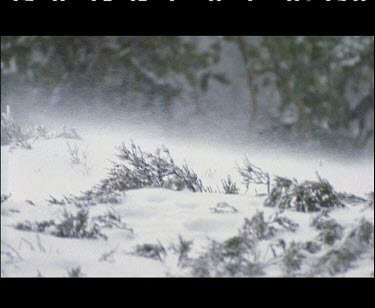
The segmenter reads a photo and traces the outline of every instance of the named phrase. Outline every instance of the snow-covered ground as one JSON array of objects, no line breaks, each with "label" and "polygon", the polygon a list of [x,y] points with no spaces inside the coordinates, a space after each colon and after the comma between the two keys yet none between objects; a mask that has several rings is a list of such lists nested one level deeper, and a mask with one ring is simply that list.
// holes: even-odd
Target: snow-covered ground
[{"label": "snow-covered ground", "polygon": [[[241,164],[245,155],[256,165],[266,170],[271,174],[297,179],[301,182],[305,180],[316,180],[316,172],[331,183],[337,191],[351,193],[363,197],[374,190],[374,158],[364,161],[337,160],[331,157],[321,157],[315,153],[311,155],[273,151],[252,146],[224,144],[218,145],[207,139],[196,141],[164,135],[156,129],[148,131],[136,126],[117,129],[110,127],[86,127],[76,128],[84,140],[51,139],[34,141],[30,150],[20,148],[12,149],[8,146],[1,146],[1,195],[12,195],[1,207],[1,275],[6,277],[19,276],[48,276],[67,277],[69,271],[79,268],[85,276],[192,276],[191,268],[178,266],[177,256],[170,247],[172,243],[177,244],[179,234],[184,240],[193,241],[191,259],[197,258],[205,252],[210,240],[222,242],[238,234],[246,218],[251,218],[258,212],[263,212],[266,218],[275,214],[279,210],[263,206],[265,197],[258,194],[266,192],[264,187],[252,186],[247,192],[235,167],[236,163]],[[119,204],[100,204],[90,207],[89,214],[91,218],[114,211],[133,232],[126,228],[103,228],[102,232],[108,239],[82,239],[60,238],[44,232],[40,233],[18,230],[15,226],[26,221],[33,222],[61,219],[64,209],[61,205],[49,205],[46,200],[53,196],[60,199],[63,195],[76,194],[89,189],[106,176],[112,160],[116,160],[115,148],[123,142],[129,145],[131,139],[145,150],[152,152],[163,143],[167,146],[178,165],[186,164],[195,171],[206,185],[220,186],[223,178],[230,175],[240,188],[238,196],[215,193],[195,193],[188,191],[176,191],[158,188],[149,188],[127,191]],[[271,245],[282,238],[286,243],[316,241],[319,231],[310,224],[316,215],[285,210],[281,215],[287,217],[300,225],[295,232],[281,231],[272,239],[259,242],[259,260],[272,260]],[[329,216],[344,228],[344,236],[336,244],[338,248],[362,218],[374,223],[374,209],[365,204],[333,210]],[[347,270],[336,276],[372,276],[374,271],[373,254],[366,252],[353,262]],[[136,245],[155,244],[159,242],[167,249],[167,255],[162,261],[140,256],[134,253]],[[67,142],[71,146],[78,145],[80,150],[88,153],[86,166],[71,164]],[[278,263],[271,263],[264,267],[264,276],[286,276],[285,269]],[[319,257],[315,256],[304,263],[307,275]],[[228,205],[228,211],[217,213],[211,210],[221,203]],[[317,255],[322,256],[334,247],[326,245]],[[76,211],[72,206],[65,210]],[[319,273],[325,277],[329,273]],[[231,206],[237,210],[232,213]]]}]

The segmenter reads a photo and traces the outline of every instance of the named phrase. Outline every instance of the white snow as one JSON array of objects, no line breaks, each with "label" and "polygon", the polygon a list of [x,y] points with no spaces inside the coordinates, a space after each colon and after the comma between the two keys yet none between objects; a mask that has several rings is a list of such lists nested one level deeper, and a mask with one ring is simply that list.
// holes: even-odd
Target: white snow
[{"label": "white snow", "polygon": [[[263,207],[264,197],[257,197],[254,189],[263,194],[266,188],[252,187],[246,194],[240,178],[235,169],[236,162],[240,164],[246,154],[251,162],[274,175],[286,176],[300,180],[316,180],[316,171],[334,186],[336,190],[364,196],[374,189],[374,161],[354,162],[342,161],[315,155],[292,154],[266,150],[261,151],[255,147],[219,146],[212,144],[207,140],[192,142],[161,136],[158,131],[149,132],[133,127],[120,130],[106,129],[94,130],[83,127],[77,130],[83,137],[82,141],[60,139],[35,141],[31,150],[1,147],[1,194],[12,194],[11,198],[1,206],[1,247],[2,253],[1,276],[66,276],[69,270],[80,267],[84,275],[91,276],[181,276],[190,275],[189,271],[179,268],[176,263],[176,256],[169,252],[164,262],[133,255],[134,247],[138,244],[161,242],[167,249],[172,243],[177,243],[179,234],[186,240],[194,240],[192,255],[197,256],[203,252],[209,240],[223,241],[235,235],[242,226],[245,218],[250,218],[258,211],[263,211],[266,218],[278,210]],[[187,163],[202,179],[205,184],[215,187],[229,174],[241,189],[239,195],[196,193],[155,188],[127,191],[120,204],[93,206],[90,210],[90,217],[105,214],[111,207],[134,232],[123,229],[103,229],[109,240],[65,239],[50,235],[16,230],[13,225],[27,220],[33,222],[60,218],[63,211],[63,207],[48,205],[46,201],[51,194],[58,199],[64,194],[77,194],[90,188],[106,176],[111,160],[115,160],[115,148],[123,142],[129,143],[131,139],[147,151],[154,151],[158,145],[166,144],[177,164]],[[284,232],[277,236],[286,242],[315,240],[319,232],[310,226],[313,215],[288,211],[282,214],[300,224],[296,233]],[[334,210],[330,215],[345,227],[352,227],[363,217],[374,222],[374,210],[359,206]],[[78,168],[70,165],[67,143],[76,144],[88,151],[89,176]],[[368,276],[374,272],[374,260],[364,255],[344,276]],[[211,209],[220,204],[225,204],[236,209],[216,213]],[[278,276],[282,274],[277,266],[270,266],[266,271],[267,276]],[[32,201],[35,205],[28,204],[26,200]]]}]

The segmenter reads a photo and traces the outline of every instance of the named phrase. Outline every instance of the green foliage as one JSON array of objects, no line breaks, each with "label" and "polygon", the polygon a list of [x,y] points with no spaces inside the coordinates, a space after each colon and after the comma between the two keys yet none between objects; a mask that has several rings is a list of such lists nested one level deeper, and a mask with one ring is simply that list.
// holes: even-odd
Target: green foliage
[{"label": "green foliage", "polygon": [[295,180],[291,180],[283,178],[277,177],[275,183],[269,196],[265,202],[265,206],[276,207],[283,209],[293,209],[300,212],[316,212],[325,209],[337,207],[344,207],[344,205],[341,201],[339,194],[334,189],[329,182],[319,177],[319,181],[315,182],[309,181],[300,184]]},{"label": "green foliage", "polygon": [[357,227],[353,230],[352,231],[349,236],[349,239],[354,239],[358,241],[360,243],[364,245],[374,245],[374,224],[368,221],[364,218],[362,218],[362,219]]},{"label": "green foliage", "polygon": [[55,227],[55,221],[51,220],[47,221],[45,221],[32,223],[28,221],[24,222],[18,223],[15,225],[15,229],[22,231],[37,232],[42,233],[46,231],[46,229],[50,228],[51,227]]},{"label": "green foliage", "polygon": [[51,36],[25,36],[13,37],[3,36],[1,40],[2,65],[1,74],[2,83],[1,87],[2,93],[10,93],[15,86],[19,89],[30,87],[41,90],[45,95],[52,96],[54,92],[58,91],[61,99],[59,105],[65,105],[73,108],[75,103],[69,101],[71,97],[75,95],[90,105],[101,99],[109,100],[129,94],[136,95],[141,94],[152,100],[169,101],[173,98],[188,95],[207,90],[211,80],[226,82],[225,76],[211,70],[211,66],[217,63],[220,59],[220,46],[217,39],[212,38],[209,46],[202,48],[195,37],[168,36]]},{"label": "green foliage", "polygon": [[92,221],[99,227],[102,229],[105,228],[111,228],[109,229],[115,228],[127,230],[133,233],[133,231],[127,224],[123,222],[121,216],[113,209],[109,210],[108,210],[106,214],[93,217]]},{"label": "green foliage", "polygon": [[275,234],[275,228],[265,221],[264,214],[263,212],[257,212],[257,214],[253,216],[249,221],[249,219],[245,219],[245,223],[243,229],[245,234],[255,239],[260,240],[268,239],[274,236]]},{"label": "green foliage", "polygon": [[368,194],[369,200],[368,202],[370,207],[374,207],[374,192],[370,192],[372,193]]},{"label": "green foliage", "polygon": [[14,147],[21,147],[25,149],[31,149],[31,144],[27,141],[33,136],[24,129],[23,129],[15,122],[8,106],[6,113],[1,113],[1,145],[11,145]]},{"label": "green foliage", "polygon": [[284,217],[274,216],[265,221],[263,212],[258,212],[250,219],[246,219],[244,224],[238,235],[230,238],[222,243],[211,240],[205,252],[199,257],[191,261],[192,275],[200,277],[247,277],[260,276],[264,274],[264,268],[271,263],[268,261],[262,260],[259,251],[257,251],[257,245],[260,241],[269,239],[275,236],[278,231],[285,230],[295,232],[298,227],[296,223]]},{"label": "green foliage", "polygon": [[117,192],[121,192],[132,189],[138,189],[146,187],[160,187],[178,190],[185,188],[193,192],[207,192],[207,188],[202,183],[202,182],[196,173],[186,165],[180,167],[176,165],[168,149],[164,146],[157,149],[154,154],[145,152],[133,143],[130,148],[126,147],[124,143],[119,149],[118,156],[124,163],[114,163],[114,167],[110,171],[108,178],[104,180],[98,188],[103,191]]},{"label": "green foliage", "polygon": [[291,276],[293,274],[301,269],[303,262],[303,260],[307,257],[302,253],[303,248],[301,244],[295,242],[291,242],[285,252],[282,258],[282,265],[287,275]]},{"label": "green foliage", "polygon": [[249,189],[251,184],[258,185],[265,185],[267,188],[268,195],[270,192],[270,182],[271,182],[269,173],[256,166],[249,161],[248,157],[247,156],[244,160],[243,167],[241,167],[237,165],[237,170],[242,177],[243,178],[243,182],[242,183],[246,186],[247,190]]},{"label": "green foliage", "polygon": [[69,269],[68,272],[68,277],[71,278],[76,278],[85,277],[85,274],[82,273],[81,267],[77,266],[79,267]]},{"label": "green foliage", "polygon": [[323,273],[326,269],[330,275],[333,275],[347,271],[351,265],[358,257],[355,252],[345,247],[339,249],[335,249],[331,250],[320,259],[317,264],[316,267],[321,269]]},{"label": "green foliage", "polygon": [[211,241],[206,253],[201,256],[192,263],[192,272],[193,276],[202,277],[244,277],[259,276],[263,274],[262,268],[260,263],[258,263],[258,258],[255,245],[255,242],[243,236],[235,236],[222,243],[219,243],[215,241]]},{"label": "green foliage", "polygon": [[193,242],[194,241],[188,241],[184,240],[180,235],[179,237],[179,243],[176,245],[173,244],[171,248],[178,256],[178,266],[183,267],[185,267],[189,265],[191,261],[189,254],[192,248]]},{"label": "green foliage", "polygon": [[64,210],[63,219],[60,224],[56,224],[56,229],[53,233],[55,236],[65,238],[77,238],[96,239],[101,237],[106,238],[103,234],[100,233],[100,229],[96,224],[90,225],[89,214],[87,210],[82,209],[78,211],[76,215],[71,214]]},{"label": "green foliage", "polygon": [[135,254],[142,257],[154,259],[162,262],[166,257],[167,256],[167,252],[163,245],[159,242],[156,244],[149,244],[137,245],[135,250]]},{"label": "green foliage", "polygon": [[[279,110],[274,116],[274,127],[271,132],[281,129],[279,134],[273,136],[279,138],[290,136],[290,140],[312,137],[322,140],[327,145],[331,143],[340,143],[340,139],[347,144],[355,140],[355,146],[361,146],[369,142],[373,134],[373,126],[366,125],[368,113],[373,112],[374,96],[374,37],[328,37],[304,36],[290,37],[285,36],[275,37],[266,36],[257,38],[245,37],[231,37],[227,39],[234,43],[242,54],[247,77],[249,90],[252,98],[253,112],[257,112],[257,92],[263,87],[275,86],[280,99]],[[355,134],[352,128],[354,124],[358,129]]]},{"label": "green foliage", "polygon": [[267,221],[264,217],[264,212],[258,212],[250,219],[245,219],[244,225],[242,229],[242,234],[246,236],[255,240],[266,240],[271,238],[276,235],[277,231],[284,230],[294,232],[298,229],[298,224],[289,219],[285,217],[281,217],[277,214],[268,218]]},{"label": "green foliage", "polygon": [[303,249],[307,251],[308,253],[313,254],[318,253],[321,249],[322,248],[320,244],[316,242],[312,241],[308,241],[303,244]]},{"label": "green foliage", "polygon": [[346,204],[355,205],[363,204],[366,203],[367,200],[361,197],[357,196],[353,194],[343,193],[339,193],[339,197],[342,202]]},{"label": "green foliage", "polygon": [[347,271],[360,256],[367,252],[374,252],[374,224],[363,218],[358,224],[358,225],[351,230],[341,245],[336,248],[329,251],[319,259],[313,267],[314,274],[319,274],[327,272],[331,275],[335,275]]},{"label": "green foliage", "polygon": [[228,175],[227,179],[223,179],[222,182],[222,186],[225,194],[238,194],[238,189],[235,182],[234,183],[229,175]]}]

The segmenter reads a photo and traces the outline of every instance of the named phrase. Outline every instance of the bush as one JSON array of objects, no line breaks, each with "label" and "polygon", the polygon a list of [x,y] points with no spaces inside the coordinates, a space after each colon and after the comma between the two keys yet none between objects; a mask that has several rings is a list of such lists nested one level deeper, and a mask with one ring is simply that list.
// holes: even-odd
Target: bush
[{"label": "bush", "polygon": [[337,207],[344,207],[344,204],[341,202],[339,194],[335,192],[334,188],[330,184],[329,182],[320,178],[318,182],[307,181],[301,184],[296,181],[278,177],[275,181],[275,183],[269,196],[265,202],[265,206],[276,207],[283,209],[293,209],[300,212],[315,212],[320,211],[323,209],[327,209]]},{"label": "bush", "polygon": [[368,198],[369,197],[368,203],[370,207],[374,207],[374,192],[372,192],[368,194]]},{"label": "bush", "polygon": [[301,269],[303,262],[303,260],[307,257],[302,253],[303,247],[304,246],[300,244],[302,243],[291,242],[288,248],[286,249],[284,254],[282,258],[282,266],[287,275],[293,275],[293,274]]},{"label": "bush", "polygon": [[374,249],[374,224],[363,218],[356,227],[351,230],[346,238],[340,246],[332,250],[327,253],[317,261],[313,268],[315,274],[327,272],[331,275],[334,275],[346,272],[359,257],[366,252],[371,252],[373,255]]},{"label": "bush", "polygon": [[32,136],[27,135],[26,132],[21,129],[21,127],[16,124],[11,113],[8,105],[6,112],[1,114],[1,145],[11,145],[14,147],[21,147],[27,149],[31,149],[31,144],[27,141]]},{"label": "bush", "polygon": [[2,204],[6,202],[11,196],[11,194],[7,195],[3,194],[1,196],[1,203],[0,204]]},{"label": "bush", "polygon": [[32,223],[28,221],[21,223],[17,223],[15,226],[16,229],[22,231],[38,232],[41,233],[46,232],[46,228],[47,229],[52,227],[53,229],[56,225],[54,221],[52,220],[48,220],[50,221],[45,221]]},{"label": "bush", "polygon": [[116,204],[120,203],[121,194],[114,192],[110,192],[106,190],[103,186],[95,186],[91,190],[84,192],[79,196],[75,196],[71,195],[69,197],[64,195],[63,198],[59,200],[52,196],[46,201],[51,205],[58,205],[62,206],[69,205],[73,205],[79,208],[84,208],[95,205],[100,204]]},{"label": "bush", "polygon": [[261,262],[257,246],[258,241],[271,238],[280,230],[288,230],[293,232],[297,229],[298,225],[286,218],[277,216],[271,217],[266,221],[263,212],[259,212],[251,219],[246,219],[244,224],[238,235],[231,238],[221,243],[215,241],[211,241],[205,253],[191,262],[192,272],[193,276],[206,277],[246,277],[259,276],[264,274],[264,269],[270,262]]},{"label": "bush", "polygon": [[100,228],[98,224],[93,220],[90,221],[87,209],[78,211],[76,215],[69,213],[65,210],[63,216],[63,218],[60,223],[57,223],[53,220],[37,222],[32,223],[28,221],[16,224],[15,227],[17,230],[34,232],[43,233],[47,233],[55,236],[64,238],[95,239],[102,238],[106,239],[106,236],[100,233]]},{"label": "bush", "polygon": [[101,235],[98,225],[94,224],[90,224],[88,210],[80,210],[74,215],[65,211],[63,215],[63,219],[60,224],[56,224],[56,230],[52,234],[58,237],[69,238],[84,238],[89,239],[106,238],[102,233]]},{"label": "bush", "polygon": [[116,213],[114,209],[110,209],[112,210],[108,210],[106,214],[94,217],[93,217],[92,221],[98,226],[101,228],[113,228],[124,229],[129,231],[133,233],[133,231],[127,224],[123,222],[119,214]]},{"label": "bush", "polygon": [[364,218],[362,218],[358,226],[351,231],[348,240],[354,240],[354,242],[357,242],[362,245],[374,245],[374,224],[368,221]]},{"label": "bush", "polygon": [[255,248],[255,242],[243,236],[235,236],[222,243],[211,241],[206,253],[192,262],[192,275],[200,277],[246,277],[259,276],[263,274],[262,266],[258,261],[258,255]]},{"label": "bush", "polygon": [[344,248],[331,250],[320,259],[315,267],[322,272],[328,271],[329,274],[333,276],[333,275],[346,272],[350,267],[353,262],[357,259],[357,255],[351,250],[345,247]]},{"label": "bush", "polygon": [[225,194],[238,194],[238,189],[235,182],[232,181],[230,176],[228,175],[227,179],[223,179],[222,182],[223,189]]},{"label": "bush", "polygon": [[81,268],[82,267],[77,267],[75,268],[69,269],[68,272],[68,277],[71,278],[76,278],[85,277],[86,275],[82,273]]},{"label": "bush", "polygon": [[193,241],[188,241],[184,240],[180,235],[179,238],[179,243],[176,245],[173,244],[171,248],[178,256],[178,266],[182,267],[186,267],[190,264],[191,260],[189,257],[189,254],[191,250],[193,243]]},{"label": "bush", "polygon": [[249,159],[246,157],[244,161],[244,166],[242,167],[237,166],[237,169],[243,179],[243,183],[246,187],[247,191],[248,190],[251,184],[260,185],[266,185],[267,187],[268,195],[270,192],[270,183],[271,185],[270,177],[269,173],[268,173],[264,171],[260,168],[250,163]]},{"label": "bush", "polygon": [[367,200],[363,198],[352,194],[344,193],[339,193],[338,195],[341,201],[346,204],[352,205],[356,205],[363,204],[367,202]]},{"label": "bush", "polygon": [[279,217],[278,215],[269,217],[269,218],[266,222],[263,212],[257,212],[250,220],[245,218],[245,223],[242,229],[242,233],[246,236],[258,240],[265,240],[273,237],[280,230],[287,230],[293,232],[297,231],[298,225],[291,220],[285,217]]},{"label": "bush", "polygon": [[109,174],[108,178],[101,182],[99,190],[114,192],[121,192],[132,189],[138,189],[146,187],[159,187],[163,188],[181,190],[185,188],[193,192],[206,192],[209,190],[203,186],[202,181],[198,178],[197,174],[186,165],[180,167],[176,165],[170,154],[169,150],[165,147],[158,148],[154,154],[144,152],[141,148],[132,143],[129,150],[124,144],[120,147],[118,156],[124,163],[115,163]]},{"label": "bush", "polygon": [[67,143],[70,165],[72,168],[76,167],[80,167],[83,174],[88,176],[91,170],[88,165],[88,153],[87,149],[85,150],[81,150],[79,146],[80,145],[75,144],[72,146],[68,143]]},{"label": "bush", "polygon": [[320,233],[318,237],[320,241],[327,245],[328,245],[332,246],[337,240],[341,240],[343,236],[344,230],[344,228],[333,219],[330,218],[327,211],[323,211],[323,212],[315,217],[312,222],[312,226],[316,228],[316,229],[320,231]]},{"label": "bush", "polygon": [[154,259],[163,262],[167,255],[167,252],[163,245],[159,242],[157,243],[159,244],[149,244],[137,245],[135,250],[135,254],[142,257]]},{"label": "bush", "polygon": [[321,251],[321,245],[319,243],[312,241],[308,241],[303,244],[302,248],[311,254],[314,254],[320,251]]}]

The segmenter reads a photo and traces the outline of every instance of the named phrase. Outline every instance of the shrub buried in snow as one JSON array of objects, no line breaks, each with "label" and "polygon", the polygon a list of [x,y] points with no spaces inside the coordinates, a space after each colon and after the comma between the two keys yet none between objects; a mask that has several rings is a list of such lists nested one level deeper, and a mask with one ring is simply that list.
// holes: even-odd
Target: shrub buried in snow
[{"label": "shrub buried in snow", "polygon": [[60,138],[80,140],[82,139],[74,128],[68,128],[64,126],[61,131],[55,132],[49,132],[43,125],[39,125],[34,127],[21,128],[14,120],[13,116],[10,111],[10,107],[7,106],[6,112],[1,114],[1,145],[9,145],[14,148],[18,147],[28,149],[32,149],[31,145],[30,140],[36,141],[38,139],[44,139],[44,140]]},{"label": "shrub buried in snow", "polygon": [[21,129],[21,127],[16,124],[10,111],[10,107],[8,105],[5,113],[1,113],[1,145],[9,145],[21,147],[27,149],[31,149],[31,144],[27,141],[32,137],[26,134],[26,132]]},{"label": "shrub buried in snow", "polygon": [[124,162],[123,164],[115,163],[109,175],[108,179],[102,182],[104,188],[114,191],[125,191],[131,189],[137,189],[145,187],[160,187],[179,190],[183,187],[193,192],[206,192],[209,190],[203,186],[202,181],[198,178],[197,174],[186,165],[180,167],[176,165],[170,154],[169,150],[165,147],[158,148],[154,154],[144,152],[140,147],[132,143],[130,149],[123,144],[119,149],[118,157]]},{"label": "shrub buried in snow", "polygon": [[265,206],[276,207],[283,209],[293,209],[300,212],[316,212],[326,208],[344,207],[339,195],[334,189],[329,182],[319,177],[317,182],[309,181],[300,184],[295,180],[290,180],[285,178],[277,177],[275,183],[269,196],[265,202]]},{"label": "shrub buried in snow", "polygon": [[237,169],[243,179],[243,183],[246,187],[248,191],[251,184],[260,185],[266,185],[268,194],[270,194],[270,187],[271,183],[270,178],[270,174],[264,171],[260,168],[252,164],[247,157],[246,157],[244,161],[244,167],[241,167],[237,166]]}]

